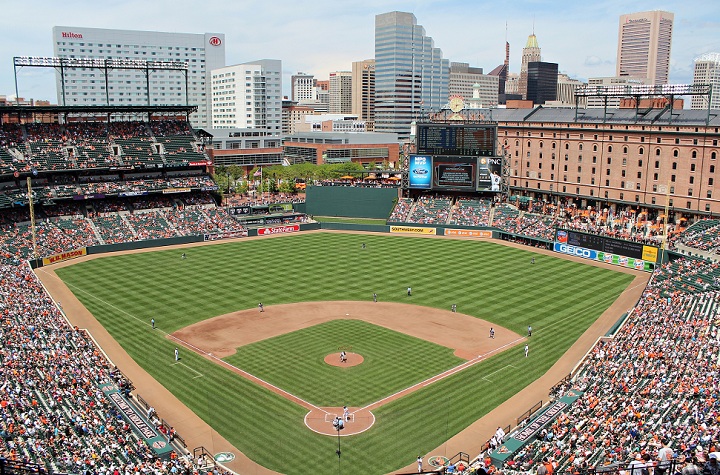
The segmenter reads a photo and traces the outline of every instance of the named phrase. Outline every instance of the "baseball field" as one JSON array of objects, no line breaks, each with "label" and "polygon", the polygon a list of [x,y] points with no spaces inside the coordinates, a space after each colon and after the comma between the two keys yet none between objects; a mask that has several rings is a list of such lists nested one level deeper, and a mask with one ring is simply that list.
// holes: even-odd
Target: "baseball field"
[{"label": "baseball field", "polygon": [[[256,462],[275,471],[289,474],[338,473],[337,438],[315,432],[305,422],[309,407],[371,407],[375,423],[365,431],[342,439],[341,473],[346,474],[383,474],[411,463],[418,454],[426,454],[544,374],[632,281],[632,275],[490,242],[379,235],[318,232],[269,238],[246,239],[226,244],[108,256],[57,269],[57,275],[138,364],[234,446]],[[324,359],[342,348],[362,356],[362,363],[351,367],[327,363]],[[488,327],[495,328],[498,344],[489,343]],[[174,361],[174,347],[180,347],[181,361]],[[371,307],[373,292],[378,295],[378,307]],[[527,325],[533,326],[533,336],[527,339]],[[523,349],[526,342],[531,350],[526,358]],[[451,304],[457,304],[457,315],[450,312]],[[258,302],[264,303],[265,312],[258,311]]]}]

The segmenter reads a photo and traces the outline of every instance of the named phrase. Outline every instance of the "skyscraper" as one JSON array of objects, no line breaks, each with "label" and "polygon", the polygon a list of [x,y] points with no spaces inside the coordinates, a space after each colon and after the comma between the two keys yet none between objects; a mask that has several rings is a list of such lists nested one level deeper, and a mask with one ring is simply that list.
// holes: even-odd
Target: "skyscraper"
[{"label": "skyscraper", "polygon": [[433,39],[425,34],[425,29],[417,23],[416,17],[412,13],[396,12],[377,15],[375,19],[375,57],[376,61],[375,74],[376,99],[375,106],[375,132],[397,133],[402,140],[409,137],[411,123],[422,110],[437,110],[448,102],[449,61],[442,58],[442,51],[434,46]]},{"label": "skyscraper", "polygon": [[630,77],[638,79],[647,79],[646,84],[667,84],[668,81],[674,14],[664,11],[651,11],[620,15],[617,61],[617,77]]},{"label": "skyscraper", "polygon": [[479,94],[478,98],[484,107],[496,107],[498,104],[499,76],[485,75],[482,68],[470,67],[468,63],[452,62],[450,66],[448,89],[449,96],[461,96],[466,99],[473,97],[476,90]]},{"label": "skyscraper", "polygon": [[[704,85],[711,85],[713,94],[710,100],[710,109],[720,109],[720,53],[707,53],[695,59],[693,84]],[[696,95],[691,98],[691,109],[708,109],[708,97]]]},{"label": "skyscraper", "polygon": [[211,72],[213,128],[255,128],[267,130],[270,134],[279,135],[282,129],[282,69],[280,60],[265,59],[216,69]]},{"label": "skyscraper", "polygon": [[557,97],[558,69],[558,63],[553,63],[536,61],[528,62],[527,77],[527,85],[526,100],[532,100],[534,104],[543,104],[548,101],[555,101]]},{"label": "skyscraper", "polygon": [[374,130],[375,110],[375,59],[369,59],[352,63],[352,108],[351,113],[358,116],[359,119],[366,121],[367,129],[370,131]]},{"label": "skyscraper", "polygon": [[329,101],[328,112],[332,114],[350,114],[352,111],[352,73],[349,71],[337,71],[329,74]]},{"label": "skyscraper", "polygon": [[518,89],[518,93],[521,94],[523,99],[527,99],[528,75],[528,63],[533,62],[541,62],[541,50],[538,43],[536,35],[533,33],[528,38],[526,45],[522,51],[522,58]]},{"label": "skyscraper", "polygon": [[[102,59],[119,59],[169,61],[180,61],[188,63],[187,80],[187,97],[189,104],[198,106],[198,111],[189,118],[195,127],[210,127],[211,121],[210,70],[225,66],[225,39],[223,34],[193,34],[55,26],[52,32],[55,57]],[[94,106],[107,105],[122,106],[148,105],[148,94],[152,105],[184,105],[186,100],[185,75],[182,71],[149,71],[149,92],[146,88],[146,76],[144,70],[108,70],[108,91],[106,91],[103,70],[70,68],[65,71],[63,85],[59,71],[57,76],[58,103],[62,105],[61,92],[64,85],[66,105],[79,105]]]}]

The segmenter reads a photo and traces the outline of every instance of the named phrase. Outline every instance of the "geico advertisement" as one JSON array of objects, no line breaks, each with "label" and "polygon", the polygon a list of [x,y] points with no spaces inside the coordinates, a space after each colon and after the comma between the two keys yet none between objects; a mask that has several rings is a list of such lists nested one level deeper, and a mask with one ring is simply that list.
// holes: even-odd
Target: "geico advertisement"
[{"label": "geico advertisement", "polygon": [[589,259],[593,259],[593,260],[597,258],[597,251],[585,248],[570,245],[563,243],[556,242],[554,245],[554,250],[558,252]]}]

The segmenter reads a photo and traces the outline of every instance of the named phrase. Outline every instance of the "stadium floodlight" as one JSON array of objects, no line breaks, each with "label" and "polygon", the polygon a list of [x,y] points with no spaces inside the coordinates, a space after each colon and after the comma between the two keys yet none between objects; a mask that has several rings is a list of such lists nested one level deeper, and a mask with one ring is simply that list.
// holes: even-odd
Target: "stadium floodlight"
[{"label": "stadium floodlight", "polygon": [[110,69],[143,69],[188,71],[189,67],[188,62],[178,61],[168,61],[120,59],[96,59],[83,57],[79,58],[55,57],[38,57],[20,56],[14,58],[14,67],[48,67]]},{"label": "stadium floodlight", "polygon": [[596,96],[642,96],[665,95],[705,95],[709,94],[710,86],[705,84],[661,84],[653,85],[630,84],[626,85],[619,85],[609,86],[591,85],[577,86],[574,94],[579,97]]}]

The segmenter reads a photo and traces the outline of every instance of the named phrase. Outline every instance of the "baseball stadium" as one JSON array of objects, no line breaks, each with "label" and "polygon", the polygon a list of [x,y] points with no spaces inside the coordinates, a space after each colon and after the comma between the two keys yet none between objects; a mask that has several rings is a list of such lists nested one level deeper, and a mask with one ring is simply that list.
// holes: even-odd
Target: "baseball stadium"
[{"label": "baseball stadium", "polygon": [[[393,169],[334,166],[304,180],[287,180],[256,163],[244,168],[245,190],[232,192],[207,151],[212,138],[188,123],[193,106],[63,107],[8,106],[0,114],[0,310],[1,314],[0,463],[3,473],[235,473],[240,474],[573,473],[679,472],[685,464],[717,464],[718,414],[717,389],[720,220],[703,218],[679,227],[617,209],[525,200],[506,187],[508,172],[493,122],[418,124],[418,140]],[[455,154],[450,137],[476,137],[474,153]],[[282,181],[304,191],[279,191]]]}]

